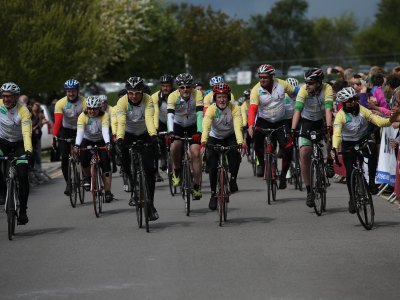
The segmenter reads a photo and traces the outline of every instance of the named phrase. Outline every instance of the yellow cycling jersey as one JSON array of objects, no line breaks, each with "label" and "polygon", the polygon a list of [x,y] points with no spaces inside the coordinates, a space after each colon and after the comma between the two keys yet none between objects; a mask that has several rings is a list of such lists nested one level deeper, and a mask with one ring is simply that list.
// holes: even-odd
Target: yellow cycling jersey
[{"label": "yellow cycling jersey", "polygon": [[333,105],[333,91],[331,86],[326,83],[322,83],[321,89],[319,93],[315,95],[310,95],[307,90],[305,84],[301,87],[297,95],[295,104],[294,109],[301,112],[301,117],[313,121],[318,121],[322,119],[325,115],[325,109],[332,109]]},{"label": "yellow cycling jersey", "polygon": [[143,97],[141,101],[138,105],[134,105],[128,100],[128,96],[125,95],[119,99],[116,106],[117,112],[117,139],[124,138],[126,132],[135,135],[139,135],[143,134],[147,131],[150,136],[156,135],[157,133],[154,123],[154,106],[153,101],[150,95],[143,93]]},{"label": "yellow cycling jersey", "polygon": [[246,126],[247,125],[248,115],[248,105],[246,100],[240,107],[241,108],[241,112],[242,118],[243,126]]},{"label": "yellow cycling jersey", "polygon": [[[105,142],[109,142],[109,128],[110,126],[108,113],[106,112],[101,116],[93,118],[82,112],[78,118],[77,125],[77,130],[76,145],[80,145],[83,138],[93,142],[102,141],[104,138]],[[104,137],[105,133],[107,133],[108,137]]]},{"label": "yellow cycling jersey", "polygon": [[10,142],[16,142],[23,141],[25,151],[32,152],[32,128],[31,115],[28,108],[18,103],[13,108],[7,109],[4,104],[3,99],[0,98],[0,138],[6,140]]},{"label": "yellow cycling jersey", "polygon": [[[205,96],[204,97],[204,108],[207,108],[214,103],[213,98],[214,93],[212,91],[210,92]],[[235,100],[234,96],[231,92],[231,99],[230,101],[234,102]]]},{"label": "yellow cycling jersey", "polygon": [[333,148],[339,149],[342,141],[358,141],[365,137],[368,133],[368,122],[372,123],[379,127],[387,127],[391,125],[390,120],[386,118],[381,117],[373,113],[366,108],[360,105],[360,110],[359,115],[355,116],[349,113],[345,113],[342,108],[336,115],[333,127],[334,128],[332,144]]},{"label": "yellow cycling jersey", "polygon": [[116,135],[117,133],[117,110],[116,106],[109,106],[110,117],[111,123],[111,130],[113,135]]},{"label": "yellow cycling jersey", "polygon": [[167,108],[168,114],[168,130],[169,132],[173,131],[173,124],[175,123],[183,127],[188,127],[197,124],[197,131],[201,133],[201,126],[203,110],[203,97],[202,93],[198,90],[193,90],[188,101],[181,98],[179,90],[176,90],[168,96]]},{"label": "yellow cycling jersey", "polygon": [[[160,99],[160,95],[161,91],[158,91],[151,96],[153,100],[154,106],[154,120],[156,129],[158,130],[160,121],[165,124],[167,124],[167,101],[163,101]],[[161,100],[161,105],[160,103]]]},{"label": "yellow cycling jersey", "polygon": [[235,133],[236,139],[238,144],[243,144],[243,136],[242,129],[243,125],[240,107],[232,103],[228,103],[228,105],[224,110],[220,110],[214,102],[207,110],[204,117],[202,126],[203,130],[201,140],[202,143],[207,141],[210,136],[218,139],[222,139],[226,138]]},{"label": "yellow cycling jersey", "polygon": [[62,126],[65,128],[76,130],[77,126],[77,120],[79,116],[86,107],[86,101],[84,97],[80,96],[78,101],[77,101],[73,103],[69,101],[68,101],[67,97],[63,97],[62,99],[58,100],[55,106],[55,109],[54,114],[61,114],[63,115],[62,122]]}]

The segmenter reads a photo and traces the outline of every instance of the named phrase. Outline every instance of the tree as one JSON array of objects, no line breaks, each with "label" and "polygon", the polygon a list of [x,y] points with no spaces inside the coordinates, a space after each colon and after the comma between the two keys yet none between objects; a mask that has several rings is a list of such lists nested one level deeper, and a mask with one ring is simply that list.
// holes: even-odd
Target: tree
[{"label": "tree", "polygon": [[397,0],[381,0],[378,6],[378,12],[374,23],[368,28],[360,32],[354,39],[354,47],[357,54],[364,56],[368,61],[369,63],[382,65],[385,61],[395,58],[400,52],[400,42],[399,38],[400,32],[400,20],[398,16],[400,15],[400,7]]},{"label": "tree", "polygon": [[302,58],[310,58],[314,57],[314,46],[313,23],[305,18],[305,14],[308,8],[307,0],[282,0],[277,2],[272,6],[271,10],[264,15],[252,15],[250,21],[250,27],[253,33],[252,58],[254,60],[265,63],[282,60],[286,60],[282,67],[286,68],[289,60],[293,63]]},{"label": "tree", "polygon": [[314,20],[314,37],[315,35],[314,52],[319,65],[325,62],[319,59],[320,58],[328,57],[330,62],[330,63],[343,64],[343,57],[350,55],[352,51],[352,41],[358,29],[352,14],[344,14],[336,18],[319,18]]}]

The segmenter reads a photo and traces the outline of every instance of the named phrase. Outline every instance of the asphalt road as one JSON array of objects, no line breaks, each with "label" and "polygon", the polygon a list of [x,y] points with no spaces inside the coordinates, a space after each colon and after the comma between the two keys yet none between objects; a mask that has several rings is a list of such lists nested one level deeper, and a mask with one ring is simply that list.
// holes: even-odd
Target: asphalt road
[{"label": "asphalt road", "polygon": [[376,227],[368,232],[360,225],[356,216],[347,212],[347,192],[345,184],[333,183],[328,191],[327,212],[320,217],[305,205],[305,192],[298,192],[289,185],[287,189],[278,191],[278,200],[269,207],[266,202],[266,186],[262,180],[252,177],[249,163],[243,162],[238,181],[240,191],[232,196],[229,206],[228,221],[223,227],[218,227],[218,214],[208,210],[209,196],[207,182],[203,191],[203,198],[193,203],[193,211],[190,217],[185,216],[183,199],[179,196],[170,196],[166,181],[156,187],[156,205],[161,219],[151,223],[150,233],[138,228],[134,211],[128,204],[128,194],[122,191],[122,179],[115,178],[113,191],[117,200],[104,206],[104,214],[97,220],[87,194],[87,203],[73,208],[62,192],[65,186],[62,177],[32,189],[29,204],[29,225],[17,227],[15,239],[10,242],[7,237],[5,212],[0,213],[0,299],[280,299],[398,299],[400,294],[400,209],[375,196]]}]

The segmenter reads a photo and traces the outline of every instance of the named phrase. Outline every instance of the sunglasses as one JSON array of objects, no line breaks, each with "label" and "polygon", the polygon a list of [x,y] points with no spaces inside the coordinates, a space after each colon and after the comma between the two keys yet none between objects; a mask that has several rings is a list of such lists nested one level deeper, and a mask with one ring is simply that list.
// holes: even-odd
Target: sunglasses
[{"label": "sunglasses", "polygon": [[131,95],[138,95],[142,94],[142,91],[128,91],[128,94]]},{"label": "sunglasses", "polygon": [[273,76],[260,76],[257,78],[262,79],[269,79]]},{"label": "sunglasses", "polygon": [[356,96],[355,97],[349,98],[349,99],[345,101],[345,103],[349,103],[356,102],[360,99]]},{"label": "sunglasses", "polygon": [[309,81],[304,84],[308,85],[313,85],[317,82]]},{"label": "sunglasses", "polygon": [[183,90],[186,89],[190,89],[193,87],[190,85],[182,85],[184,86],[179,86],[179,89]]}]

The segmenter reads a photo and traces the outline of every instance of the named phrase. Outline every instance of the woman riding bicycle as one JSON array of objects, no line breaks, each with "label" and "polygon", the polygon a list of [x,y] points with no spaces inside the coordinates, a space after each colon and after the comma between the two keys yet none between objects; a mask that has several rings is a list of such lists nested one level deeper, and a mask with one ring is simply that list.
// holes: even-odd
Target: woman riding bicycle
[{"label": "woman riding bicycle", "polygon": [[350,150],[356,145],[367,141],[369,150],[364,151],[364,157],[368,157],[369,186],[371,194],[377,194],[378,190],[375,184],[375,175],[377,167],[377,153],[374,141],[369,141],[368,122],[380,127],[388,127],[391,123],[389,119],[378,116],[359,104],[359,96],[352,87],[345,87],[337,93],[336,97],[338,101],[343,103],[343,108],[337,114],[334,123],[334,127],[331,156],[335,160],[336,151],[342,143],[342,151],[343,159],[346,170],[346,181],[350,197],[349,206],[348,211],[353,214],[356,210],[351,194],[351,174],[356,157],[356,154]]},{"label": "woman riding bicycle", "polygon": [[[109,117],[107,113],[101,110],[102,99],[98,96],[89,96],[86,100],[86,107],[83,112],[79,115],[77,123],[77,133],[74,150],[77,154],[79,152],[79,148],[85,148],[89,146],[97,146],[99,147],[106,146],[108,151],[99,150],[100,164],[102,171],[105,194],[105,201],[108,203],[113,200],[113,196],[111,192],[111,170],[109,153],[111,149],[109,129]],[[91,151],[85,151],[80,154],[80,159],[85,179],[85,186],[89,185],[90,171]]]},{"label": "woman riding bicycle", "polygon": [[[243,145],[242,120],[241,111],[240,107],[229,102],[231,98],[231,88],[226,84],[223,83],[213,86],[213,95],[215,103],[208,107],[203,120],[203,130],[201,140],[201,147],[203,152],[206,143],[210,145],[214,145],[218,144],[224,146]],[[216,210],[217,206],[217,198],[215,198],[217,179],[218,152],[212,149],[207,149],[207,162],[209,166],[209,174],[211,190],[211,196],[209,206],[210,210]],[[237,151],[230,151],[228,154],[229,166],[231,174],[231,178],[229,183],[231,193],[236,192],[238,188],[236,180],[240,164],[240,153]]]}]

